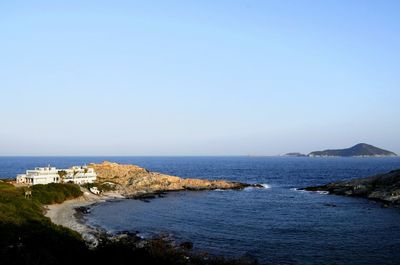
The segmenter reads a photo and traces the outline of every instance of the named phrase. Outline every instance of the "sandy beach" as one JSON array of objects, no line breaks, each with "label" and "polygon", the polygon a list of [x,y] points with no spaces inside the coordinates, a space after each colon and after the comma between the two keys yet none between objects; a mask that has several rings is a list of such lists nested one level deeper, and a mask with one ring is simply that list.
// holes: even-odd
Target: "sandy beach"
[{"label": "sandy beach", "polygon": [[97,246],[98,242],[97,235],[99,234],[99,230],[94,228],[87,225],[76,217],[76,208],[91,205],[95,203],[104,202],[107,200],[125,198],[118,193],[112,192],[105,193],[101,195],[95,195],[85,190],[84,193],[81,197],[74,199],[66,201],[60,204],[46,205],[46,211],[45,216],[50,218],[53,223],[64,226],[80,233],[85,241],[92,246]]}]

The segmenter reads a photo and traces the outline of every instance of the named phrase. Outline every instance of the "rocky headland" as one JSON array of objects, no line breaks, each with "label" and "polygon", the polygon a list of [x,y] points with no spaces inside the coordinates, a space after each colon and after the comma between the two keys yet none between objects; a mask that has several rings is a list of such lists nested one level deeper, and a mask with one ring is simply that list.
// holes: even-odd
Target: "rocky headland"
[{"label": "rocky headland", "polygon": [[151,193],[171,191],[194,190],[236,189],[241,189],[252,186],[262,188],[262,186],[258,184],[250,184],[235,182],[231,182],[223,180],[187,179],[150,171],[135,165],[121,164],[106,161],[99,164],[92,163],[88,166],[95,169],[97,176],[97,182],[104,183],[108,183],[114,186],[115,191],[126,197],[133,197]]},{"label": "rocky headland", "polygon": [[386,205],[393,205],[400,206],[400,170],[395,170],[390,172],[369,177],[349,180],[345,181],[335,182],[320,186],[309,187],[302,189],[309,191],[326,191],[332,194],[367,198],[369,199],[383,202]]}]

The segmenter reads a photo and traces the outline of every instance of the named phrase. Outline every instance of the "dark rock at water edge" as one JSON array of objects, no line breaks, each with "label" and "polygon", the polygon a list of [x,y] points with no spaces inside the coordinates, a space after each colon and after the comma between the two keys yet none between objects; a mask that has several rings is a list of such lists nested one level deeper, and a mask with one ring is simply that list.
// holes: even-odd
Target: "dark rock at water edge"
[{"label": "dark rock at water edge", "polygon": [[189,241],[185,241],[187,242],[182,242],[180,245],[181,248],[187,250],[191,250],[193,247],[193,243]]},{"label": "dark rock at water edge", "polygon": [[394,170],[390,172],[385,174],[381,174],[369,177],[350,180],[338,182],[330,183],[325,185],[304,188],[301,190],[314,191],[326,191],[330,194],[368,198],[369,199],[384,202],[385,204],[396,205],[400,205],[400,170]]},{"label": "dark rock at water edge", "polygon": [[81,206],[79,207],[75,207],[75,211],[82,214],[86,214],[90,213],[90,207]]}]

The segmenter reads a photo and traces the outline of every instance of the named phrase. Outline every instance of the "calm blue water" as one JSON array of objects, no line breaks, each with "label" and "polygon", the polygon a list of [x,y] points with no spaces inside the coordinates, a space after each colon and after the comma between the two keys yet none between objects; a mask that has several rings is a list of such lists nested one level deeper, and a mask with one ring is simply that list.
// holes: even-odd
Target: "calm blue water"
[{"label": "calm blue water", "polygon": [[116,162],[137,164],[151,170],[186,177],[193,177],[268,184],[270,189],[246,189],[242,191],[216,191],[171,193],[167,197],[154,199],[148,203],[135,200],[126,200],[95,205],[87,218],[89,223],[100,226],[114,232],[122,230],[138,230],[144,237],[161,233],[168,234],[178,241],[191,240],[197,250],[234,257],[247,256],[256,257],[262,264],[397,264],[400,259],[400,209],[382,209],[379,204],[367,200],[296,191],[292,188],[321,184],[342,179],[362,177],[400,168],[400,158],[297,158],[275,157],[85,157],[16,157],[12,158],[0,158],[0,177],[12,177],[28,168],[50,164],[59,167],[67,167],[72,165],[107,160]]}]

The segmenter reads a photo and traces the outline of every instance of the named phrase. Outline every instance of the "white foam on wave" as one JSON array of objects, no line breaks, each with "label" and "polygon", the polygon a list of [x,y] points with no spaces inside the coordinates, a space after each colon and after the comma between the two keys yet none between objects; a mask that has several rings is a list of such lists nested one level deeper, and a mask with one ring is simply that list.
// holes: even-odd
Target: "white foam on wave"
[{"label": "white foam on wave", "polygon": [[295,188],[290,188],[291,191],[304,192],[316,193],[324,195],[328,195],[330,193],[327,191],[308,191],[303,189]]},{"label": "white foam on wave", "polygon": [[244,191],[249,191],[259,189],[271,189],[271,185],[264,183],[265,184],[260,184],[262,187],[263,188],[259,187],[248,187],[244,188]]},{"label": "white foam on wave", "polygon": [[271,189],[271,185],[265,183],[260,185],[262,186],[266,189]]},{"label": "white foam on wave", "polygon": [[299,192],[304,193],[310,192],[303,189],[295,188],[290,188],[291,191]]}]

